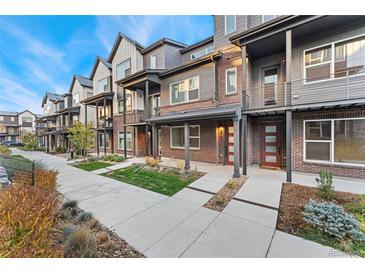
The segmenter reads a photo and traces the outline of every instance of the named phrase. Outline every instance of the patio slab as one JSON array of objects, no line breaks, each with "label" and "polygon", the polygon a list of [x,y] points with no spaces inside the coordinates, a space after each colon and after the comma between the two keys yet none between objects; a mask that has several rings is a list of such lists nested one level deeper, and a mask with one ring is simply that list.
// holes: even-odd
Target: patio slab
[{"label": "patio slab", "polygon": [[117,234],[124,238],[131,245],[141,252],[143,252],[169,232],[199,209],[201,207],[195,204],[172,198],[165,200],[151,208],[146,210],[141,213],[136,215],[132,218],[128,219],[117,225],[113,226]]},{"label": "patio slab", "polygon": [[181,224],[174,229],[145,251],[144,254],[149,257],[164,258],[176,258],[181,256],[182,254],[209,225],[219,214],[218,212],[205,208],[201,208]]},{"label": "patio slab", "polygon": [[210,199],[214,195],[187,188],[184,188],[184,189],[180,191],[173,196],[174,198],[179,199],[197,204],[203,206],[206,202],[210,200]]},{"label": "patio slab", "polygon": [[278,211],[271,209],[258,206],[243,202],[232,200],[228,205],[223,211],[223,213],[231,215],[253,222],[270,227],[275,228],[277,219]]},{"label": "patio slab", "polygon": [[209,227],[192,245],[181,257],[206,258],[236,258],[259,257],[265,257],[267,251],[274,231],[274,229],[229,215],[221,213]]},{"label": "patio slab", "polygon": [[276,230],[267,257],[276,258],[331,258],[349,257],[349,255],[343,253],[333,248],[324,246],[314,242],[303,239],[299,237]]}]

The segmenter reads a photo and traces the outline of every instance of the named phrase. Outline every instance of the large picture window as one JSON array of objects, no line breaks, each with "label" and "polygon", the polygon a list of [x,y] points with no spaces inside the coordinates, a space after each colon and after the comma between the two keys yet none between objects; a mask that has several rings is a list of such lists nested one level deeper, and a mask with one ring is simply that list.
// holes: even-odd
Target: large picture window
[{"label": "large picture window", "polygon": [[[173,126],[175,127],[170,127],[170,144],[171,148],[179,148],[183,149],[185,145],[184,128],[184,126]],[[200,149],[200,126],[198,125],[191,125],[193,126],[189,126],[189,132],[190,148],[193,149]]]},{"label": "large picture window", "polygon": [[192,101],[199,100],[199,77],[197,76],[192,78],[179,82],[170,85],[170,103],[173,104],[177,104]]},{"label": "large picture window", "polygon": [[317,161],[335,163],[365,165],[365,118],[359,119],[338,119],[315,121],[305,121],[304,126],[305,131],[304,136],[304,159],[308,161]]},{"label": "large picture window", "polygon": [[327,45],[304,51],[304,66],[305,82],[312,82],[342,77],[360,74],[365,72],[365,37],[358,37],[360,38],[350,39],[344,41],[334,42]]},{"label": "large picture window", "polygon": [[131,60],[130,58],[122,62],[116,66],[116,74],[117,80],[118,80],[122,79],[131,74]]},{"label": "large picture window", "polygon": [[[126,149],[128,150],[132,150],[132,144],[133,140],[132,139],[132,135],[131,131],[126,131]],[[124,131],[119,131],[118,134],[118,147],[120,150],[124,150]]]},{"label": "large picture window", "polygon": [[102,79],[97,82],[97,90],[100,92],[106,92],[110,90],[109,85],[109,77],[106,77]]}]

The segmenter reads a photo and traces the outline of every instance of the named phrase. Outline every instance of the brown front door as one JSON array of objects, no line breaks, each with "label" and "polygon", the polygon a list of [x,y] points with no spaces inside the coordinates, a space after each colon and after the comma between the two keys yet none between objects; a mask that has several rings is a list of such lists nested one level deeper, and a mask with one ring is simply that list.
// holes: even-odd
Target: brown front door
[{"label": "brown front door", "polygon": [[281,132],[281,127],[279,123],[268,123],[262,125],[262,139],[261,144],[262,142],[261,153],[262,157],[261,164],[262,167],[275,168],[281,168],[280,140]]}]

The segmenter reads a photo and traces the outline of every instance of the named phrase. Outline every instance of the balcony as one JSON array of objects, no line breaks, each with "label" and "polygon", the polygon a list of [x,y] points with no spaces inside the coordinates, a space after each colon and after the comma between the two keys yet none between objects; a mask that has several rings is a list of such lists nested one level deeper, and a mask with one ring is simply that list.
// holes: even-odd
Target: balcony
[{"label": "balcony", "polygon": [[97,120],[96,128],[99,129],[109,128],[113,128],[113,118],[111,117],[102,117]]},{"label": "balcony", "polygon": [[274,84],[262,84],[261,86],[248,89],[244,97],[244,105],[247,110],[259,110],[286,107],[295,107],[315,105],[322,105],[337,104],[337,105],[353,103],[356,101],[365,101],[365,74],[361,68],[350,68],[346,70],[338,71],[333,74],[329,74],[313,77],[309,79],[303,79],[295,80],[290,83],[283,82]]},{"label": "balcony", "polygon": [[145,112],[142,110],[133,110],[135,111],[126,112],[125,121],[126,124],[133,124],[144,123],[146,121],[145,116]]}]

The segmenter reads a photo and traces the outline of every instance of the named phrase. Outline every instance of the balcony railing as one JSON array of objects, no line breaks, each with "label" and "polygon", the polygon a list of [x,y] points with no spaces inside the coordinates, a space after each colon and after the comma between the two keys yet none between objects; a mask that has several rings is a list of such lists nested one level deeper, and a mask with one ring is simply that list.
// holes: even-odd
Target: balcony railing
[{"label": "balcony railing", "polygon": [[113,126],[113,118],[111,117],[101,117],[103,118],[99,118],[96,125],[97,128],[112,128]]},{"label": "balcony railing", "polygon": [[126,124],[131,124],[144,123],[146,121],[145,116],[145,114],[143,110],[132,110],[134,111],[126,112],[126,116],[125,118]]},{"label": "balcony railing", "polygon": [[355,99],[365,99],[365,73],[360,73],[362,70],[357,67],[341,71],[337,71],[332,74],[321,75],[307,79],[294,80],[290,83],[284,82],[273,84],[261,84],[261,86],[249,88],[243,96],[244,107],[249,110],[301,105],[323,103],[334,101],[339,101]]}]

